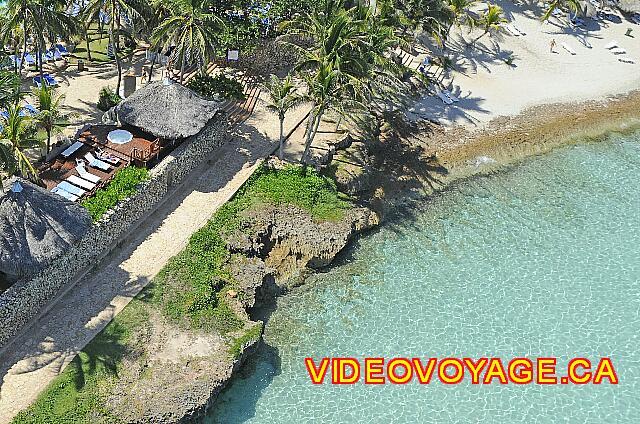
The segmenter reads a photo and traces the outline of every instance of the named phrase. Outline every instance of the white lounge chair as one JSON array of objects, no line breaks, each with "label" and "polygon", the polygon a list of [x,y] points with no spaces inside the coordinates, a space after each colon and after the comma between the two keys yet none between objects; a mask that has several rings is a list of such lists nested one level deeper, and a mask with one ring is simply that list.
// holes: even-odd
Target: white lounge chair
[{"label": "white lounge chair", "polygon": [[610,50],[614,48],[618,47],[618,42],[615,40],[612,41],[603,47],[606,49],[608,49]]},{"label": "white lounge chair", "polygon": [[97,150],[97,158],[100,160],[107,162],[111,164],[116,165],[120,162],[120,159],[114,155],[111,154],[106,152],[100,148],[99,147],[95,150]]},{"label": "white lounge chair", "polygon": [[611,49],[611,52],[616,55],[625,54],[628,52],[624,49],[619,47],[615,47],[617,48]]},{"label": "white lounge chair", "polygon": [[77,141],[71,145],[64,150],[61,154],[63,157],[67,158],[74,154],[74,153],[82,147],[83,143],[79,141]]},{"label": "white lounge chair", "polygon": [[83,179],[77,176],[73,175],[71,175],[65,180],[70,183],[87,190],[93,190],[96,186],[96,184]]},{"label": "white lounge chair", "polygon": [[442,90],[443,95],[444,94],[454,102],[459,102],[459,98],[458,98],[454,95],[448,90]]},{"label": "white lounge chair", "polygon": [[617,59],[621,62],[626,63],[633,64],[635,63],[634,59],[631,58],[627,56],[623,56],[625,57],[620,57]]},{"label": "white lounge chair", "polygon": [[73,202],[78,201],[79,197],[68,192],[56,186],[51,191],[51,192],[60,196],[68,200]]},{"label": "white lounge chair", "polygon": [[505,24],[505,28],[513,35],[516,36],[520,36],[520,33],[510,24],[506,25]]},{"label": "white lounge chair", "polygon": [[80,162],[75,168],[78,173],[82,179],[89,181],[96,184],[100,182],[101,180],[102,179],[98,176],[94,174],[92,174],[85,168],[84,163]]},{"label": "white lounge chair", "polygon": [[66,181],[62,181],[56,186],[63,190],[79,197],[85,194],[87,192],[86,191]]},{"label": "white lounge chair", "polygon": [[577,54],[567,43],[563,42],[561,44],[562,48],[563,48],[572,55],[576,55]]},{"label": "white lounge chair", "polygon": [[92,152],[87,152],[84,157],[88,161],[90,166],[97,168],[104,171],[109,171],[110,167],[111,166],[107,163],[102,161],[94,157],[91,153]]},{"label": "white lounge chair", "polygon": [[437,95],[445,104],[450,105],[454,103],[455,102],[443,93],[444,92],[439,91],[438,90]]},{"label": "white lounge chair", "polygon": [[519,34],[520,32],[520,35],[524,36],[527,34],[518,27],[514,24],[512,24],[512,26]]}]

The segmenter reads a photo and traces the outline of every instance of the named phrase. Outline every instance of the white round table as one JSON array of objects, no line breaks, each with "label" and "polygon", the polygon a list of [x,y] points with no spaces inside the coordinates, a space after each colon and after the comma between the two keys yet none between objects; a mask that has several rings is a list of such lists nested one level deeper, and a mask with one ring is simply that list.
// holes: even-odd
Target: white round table
[{"label": "white round table", "polygon": [[133,140],[133,135],[129,131],[123,130],[116,130],[109,132],[107,137],[108,141],[115,144],[126,144]]}]

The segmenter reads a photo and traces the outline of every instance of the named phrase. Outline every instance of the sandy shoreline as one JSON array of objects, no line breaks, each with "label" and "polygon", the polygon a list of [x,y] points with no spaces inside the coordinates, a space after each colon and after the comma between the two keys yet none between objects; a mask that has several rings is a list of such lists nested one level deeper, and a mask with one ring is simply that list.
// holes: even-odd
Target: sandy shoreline
[{"label": "sandy shoreline", "polygon": [[[498,116],[514,116],[536,105],[587,101],[625,93],[640,88],[640,26],[629,21],[618,12],[608,10],[617,17],[612,20],[586,20],[585,26],[571,27],[564,17],[552,17],[546,24],[539,19],[544,13],[541,4],[498,0],[494,3],[502,7],[509,25],[514,25],[526,35],[515,36],[506,29],[490,37],[485,35],[475,46],[467,46],[468,42],[480,34],[479,30],[455,29],[445,52],[428,40],[423,40],[432,52],[450,57],[453,69],[437,79],[461,100],[453,105],[444,105],[438,97],[431,95],[417,102],[414,108],[415,114],[448,125],[463,125],[469,128],[482,129]],[[625,54],[616,54],[604,47],[614,40]],[[630,57],[635,63],[623,63],[618,60],[622,57]],[[572,55],[562,47],[563,42],[577,53]],[[549,46],[553,39],[557,45],[552,53]],[[506,65],[505,60],[511,56],[514,66]],[[624,36],[628,29],[632,30],[633,37]]]},{"label": "sandy shoreline", "polygon": [[542,154],[562,145],[592,139],[599,139],[611,132],[624,132],[640,128],[640,90],[625,94],[600,100],[592,100],[580,103],[540,105],[526,110],[515,116],[494,118],[483,130],[475,130],[462,126],[444,126],[431,135],[418,140],[426,156],[435,155],[439,164],[446,168],[449,172],[447,179],[454,179],[478,172],[484,169],[507,164],[538,154]]}]

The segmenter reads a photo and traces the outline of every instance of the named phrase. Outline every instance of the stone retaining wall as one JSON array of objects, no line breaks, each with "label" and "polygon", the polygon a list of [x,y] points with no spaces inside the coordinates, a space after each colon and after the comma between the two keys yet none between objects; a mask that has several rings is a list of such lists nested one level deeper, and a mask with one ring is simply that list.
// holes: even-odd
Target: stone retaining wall
[{"label": "stone retaining wall", "polygon": [[85,272],[116,247],[122,236],[130,232],[160,204],[171,189],[182,182],[189,173],[200,165],[225,140],[227,122],[218,115],[218,119],[212,120],[199,134],[184,142],[150,171],[150,178],[141,184],[136,194],[124,200],[91,227],[82,239],[62,256],[53,261],[49,266],[30,279],[18,281],[0,296],[0,349],[4,346],[10,338],[17,334],[24,325],[39,314],[55,298],[72,287],[78,276]]}]

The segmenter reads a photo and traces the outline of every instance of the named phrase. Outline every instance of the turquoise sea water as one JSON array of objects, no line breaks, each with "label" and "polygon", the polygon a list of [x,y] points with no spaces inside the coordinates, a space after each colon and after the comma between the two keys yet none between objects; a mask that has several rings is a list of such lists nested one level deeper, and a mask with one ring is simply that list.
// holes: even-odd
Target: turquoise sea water
[{"label": "turquoise sea water", "polygon": [[[209,423],[290,423],[313,422],[350,423],[488,423],[640,423],[640,133],[629,136],[613,135],[605,142],[570,146],[530,160],[497,174],[466,180],[438,196],[413,217],[398,219],[359,242],[334,270],[314,276],[309,284],[280,299],[265,332],[266,345],[245,367],[213,408]],[[592,358],[611,357],[621,384],[551,386],[529,385],[472,386],[467,382],[452,387],[435,382],[429,385],[381,386],[315,386],[310,383],[303,361],[306,356],[402,357],[558,357],[561,364],[578,355]]]}]

